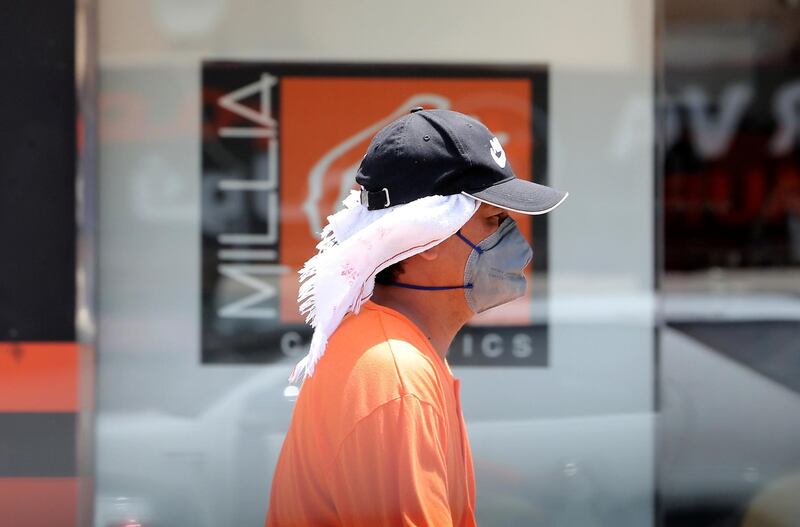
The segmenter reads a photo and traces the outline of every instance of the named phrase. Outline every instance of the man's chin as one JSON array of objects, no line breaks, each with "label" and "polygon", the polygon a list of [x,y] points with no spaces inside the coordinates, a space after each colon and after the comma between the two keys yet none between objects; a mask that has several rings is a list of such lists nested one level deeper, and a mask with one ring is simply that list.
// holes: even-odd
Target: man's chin
[{"label": "man's chin", "polygon": [[530,299],[526,294],[517,299],[496,305],[476,314],[470,321],[471,324],[478,325],[498,325],[502,326],[513,325],[526,325],[531,323],[531,308]]}]

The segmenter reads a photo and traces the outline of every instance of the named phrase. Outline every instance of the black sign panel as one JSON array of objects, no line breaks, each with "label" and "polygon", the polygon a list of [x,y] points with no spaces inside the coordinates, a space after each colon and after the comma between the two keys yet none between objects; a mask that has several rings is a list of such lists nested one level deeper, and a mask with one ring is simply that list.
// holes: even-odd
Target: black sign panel
[{"label": "black sign panel", "polygon": [[[279,64],[244,62],[207,62],[203,64],[202,153],[202,361],[208,363],[243,362],[261,363],[304,356],[312,333],[297,311],[298,270],[313,253],[326,217],[335,211],[354,184],[354,174],[371,138],[380,128],[412,107],[449,108],[478,117],[498,135],[517,176],[546,184],[547,146],[547,71],[544,67],[506,68],[471,66],[396,65],[388,66]],[[528,296],[501,308],[504,312],[477,318],[457,336],[447,360],[452,364],[545,366],[547,362],[546,313],[533,313],[532,298],[543,299],[542,281],[547,265],[547,225],[545,216],[517,216],[522,231],[535,248]]]}]

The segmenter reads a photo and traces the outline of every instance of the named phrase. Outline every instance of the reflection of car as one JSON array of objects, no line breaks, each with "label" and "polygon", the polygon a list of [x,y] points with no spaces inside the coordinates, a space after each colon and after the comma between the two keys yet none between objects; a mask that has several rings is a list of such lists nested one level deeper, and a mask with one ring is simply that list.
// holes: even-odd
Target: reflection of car
[{"label": "reflection of car", "polygon": [[98,527],[142,527],[155,525],[158,519],[154,516],[150,501],[144,498],[131,498],[123,496],[109,496],[101,494],[97,498],[95,504],[95,520],[94,525]]},{"label": "reflection of car", "polygon": [[287,364],[262,368],[258,374],[238,384],[195,418],[167,414],[155,411],[132,414],[100,414],[97,419],[97,489],[94,526],[103,527],[124,525],[127,520],[139,521],[141,525],[211,527],[261,524],[268,499],[267,494],[275,461],[291,416],[293,393],[287,386]]},{"label": "reflection of car", "polygon": [[[737,362],[682,331],[667,327],[662,334],[660,371],[662,408],[659,418],[659,473],[661,504],[666,516],[680,525],[726,526],[739,524],[751,500],[788,473],[798,470],[800,426],[800,411],[798,394],[757,371]],[[763,339],[757,340],[740,343],[744,347],[766,352]],[[730,331],[729,327],[715,327],[711,322],[706,329],[713,331]],[[773,337],[771,345],[777,348],[777,339]]]},{"label": "reflection of car", "polygon": [[[101,415],[97,422],[98,468],[97,526],[105,527],[128,516],[146,527],[153,525],[181,526],[260,525],[264,520],[274,465],[292,412],[291,392],[286,393],[288,362],[262,368],[258,374],[233,386],[197,417],[167,415],[160,412]],[[536,419],[528,411],[510,418],[497,418],[498,412],[486,407],[479,418],[468,422],[478,480],[481,524],[522,525],[536,517],[567,520],[591,513],[607,519],[612,511],[634,517],[648,504],[650,468],[649,463],[652,414]],[[484,368],[476,367],[454,371],[475,390],[487,394],[493,392]],[[122,515],[107,504],[117,496],[126,496],[130,503]],[[492,396],[486,399],[487,407],[503,403]],[[613,481],[603,481],[607,474],[614,474]],[[598,521],[579,525],[608,525]]]},{"label": "reflection of car", "polygon": [[652,524],[651,498],[653,481],[652,452],[653,414],[642,413],[519,420],[507,420],[474,422],[468,425],[470,440],[474,454],[479,502],[477,513],[479,525],[533,525],[594,527],[599,526],[643,526]]},{"label": "reflection of car", "polygon": [[[480,525],[592,525],[636,526],[653,524],[655,482],[657,477],[662,506],[675,513],[695,513],[700,506],[744,507],[749,498],[795,464],[797,449],[792,440],[800,435],[796,393],[737,363],[669,326],[660,338],[660,412],[654,415],[641,391],[651,387],[653,370],[617,372],[631,363],[619,360],[641,354],[634,344],[624,353],[606,348],[568,351],[552,356],[548,368],[453,367],[462,384],[462,401],[475,462],[478,491],[477,515]],[[260,525],[264,520],[273,468],[293,410],[285,379],[295,359],[260,368],[250,377],[232,384],[197,416],[177,416],[158,412],[99,414],[97,425],[98,496],[95,526],[108,527],[110,522],[133,518],[144,527],[155,525],[179,526]],[[603,332],[616,331],[640,303],[634,298],[622,298],[597,321],[590,320],[588,312],[555,306],[560,322],[569,314],[568,325],[573,336],[598,323]],[[681,302],[665,306],[671,320],[694,319],[699,307]],[[129,498],[124,510],[113,507],[116,496]],[[620,407],[620,414],[600,414],[608,407]],[[607,372],[622,382],[603,382]],[[591,397],[604,397],[593,409]],[[602,394],[590,384],[602,382]],[[649,325],[641,328],[649,339]]]}]

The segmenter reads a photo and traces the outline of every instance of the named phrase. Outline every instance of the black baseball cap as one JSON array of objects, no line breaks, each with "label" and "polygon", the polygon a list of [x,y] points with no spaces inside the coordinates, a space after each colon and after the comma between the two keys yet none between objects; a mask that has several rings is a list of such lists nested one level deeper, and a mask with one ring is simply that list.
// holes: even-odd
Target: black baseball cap
[{"label": "black baseball cap", "polygon": [[450,110],[417,107],[380,130],[371,142],[357,172],[356,180],[361,186],[361,202],[372,211],[410,202],[431,195],[449,195],[463,193],[483,202],[509,210],[532,215],[549,213],[566,199],[568,192],[517,178],[497,137],[483,124],[470,116]]}]

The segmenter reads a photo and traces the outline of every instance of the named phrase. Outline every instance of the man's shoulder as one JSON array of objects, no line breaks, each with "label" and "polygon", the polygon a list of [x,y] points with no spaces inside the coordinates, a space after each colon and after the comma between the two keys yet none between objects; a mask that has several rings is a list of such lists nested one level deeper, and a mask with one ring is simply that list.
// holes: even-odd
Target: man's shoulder
[{"label": "man's shoulder", "polygon": [[325,353],[316,366],[314,374],[305,380],[296,403],[292,426],[302,431],[302,435],[317,434],[321,429],[327,445],[334,450],[356,427],[370,422],[368,418],[378,412],[391,410],[399,399],[414,397],[442,416],[446,416],[447,400],[445,392],[448,382],[433,353],[423,335],[409,322],[388,310],[366,307],[357,314],[348,316],[330,338]]},{"label": "man's shoulder", "polygon": [[[438,381],[438,372],[429,351],[429,345],[418,330],[409,321],[390,310],[381,308],[372,304],[367,304],[358,314],[349,316],[331,337],[326,355],[336,359],[351,355],[355,360],[354,366],[360,373],[369,377],[377,376],[385,380],[394,380],[401,384],[410,380]],[[353,380],[364,380],[357,377]]]},{"label": "man's shoulder", "polygon": [[351,405],[360,414],[372,411],[379,406],[404,395],[413,395],[424,401],[438,406],[443,404],[443,385],[445,381],[420,333],[406,321],[395,316],[389,311],[366,306],[359,314],[349,316],[331,337],[325,354],[319,365],[319,375],[327,378],[327,385],[340,391],[344,404]]},{"label": "man's shoulder", "polygon": [[370,302],[363,306],[358,314],[351,313],[347,315],[331,337],[329,345],[335,347],[343,343],[350,347],[356,345],[363,349],[368,349],[376,344],[392,340],[404,341],[420,350],[428,344],[420,331],[407,319],[395,311],[383,307]]}]

